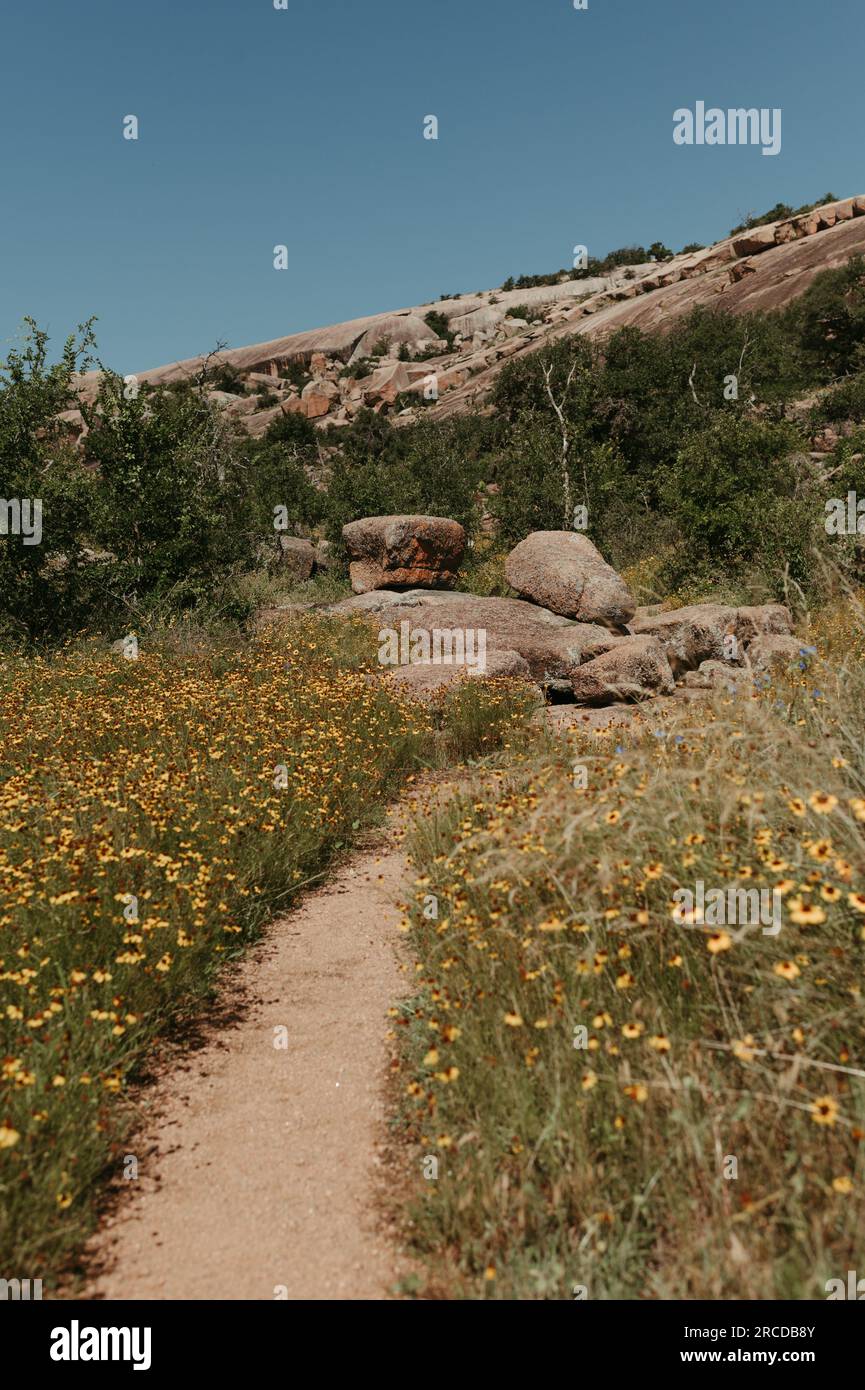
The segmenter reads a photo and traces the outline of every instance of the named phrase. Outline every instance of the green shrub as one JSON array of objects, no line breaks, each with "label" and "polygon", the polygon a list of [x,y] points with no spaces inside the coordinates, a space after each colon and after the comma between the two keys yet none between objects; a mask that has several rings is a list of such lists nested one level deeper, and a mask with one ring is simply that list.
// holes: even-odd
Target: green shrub
[{"label": "green shrub", "polygon": [[848,421],[865,422],[865,370],[840,382],[827,393],[811,411],[811,420],[815,425]]},{"label": "green shrub", "polygon": [[343,525],[362,516],[409,513],[418,513],[450,517],[462,523],[471,535],[477,523],[476,491],[483,477],[482,459],[490,426],[478,418],[464,417],[439,423],[423,418],[411,426],[395,430],[381,415],[362,410],[349,427],[338,432],[339,457],[333,463],[327,494],[328,535],[339,543]]},{"label": "green shrub", "polygon": [[824,271],[817,275],[808,289],[786,312],[784,320],[789,331],[797,337],[812,379],[829,381],[849,373],[865,370],[865,260],[857,255],[842,267]]},{"label": "green shrub", "polygon": [[[10,351],[0,374],[0,477],[4,502],[22,505],[28,531],[0,536],[0,640],[6,645],[26,645],[59,639],[91,622],[100,603],[101,568],[86,549],[87,538],[93,536],[99,481],[86,469],[64,426],[56,420],[58,413],[76,404],[73,388],[75,374],[90,365],[94,342],[90,323],[65,342],[59,363],[48,366],[48,335],[27,318],[23,347]],[[35,526],[41,506],[41,524]]]},{"label": "green shrub", "polygon": [[799,442],[792,426],[768,422],[724,411],[716,413],[706,428],[689,436],[680,448],[674,465],[666,468],[661,485],[661,501],[682,539],[670,568],[670,579],[675,585],[687,577],[725,577],[744,565],[757,566],[779,586],[786,570],[800,584],[809,581],[809,552],[818,538],[821,513],[819,502],[803,463],[808,460],[796,450]]},{"label": "green shrub", "polygon": [[85,439],[85,461],[97,470],[97,508],[91,532],[97,545],[113,556],[103,575],[117,621],[134,622],[152,609],[186,609],[200,605],[232,608],[231,584],[234,574],[251,562],[252,534],[248,523],[246,477],[241,435],[198,386],[185,384],[169,389],[145,386],[131,396],[120,377],[105,373],[95,405],[84,408],[90,430]]}]

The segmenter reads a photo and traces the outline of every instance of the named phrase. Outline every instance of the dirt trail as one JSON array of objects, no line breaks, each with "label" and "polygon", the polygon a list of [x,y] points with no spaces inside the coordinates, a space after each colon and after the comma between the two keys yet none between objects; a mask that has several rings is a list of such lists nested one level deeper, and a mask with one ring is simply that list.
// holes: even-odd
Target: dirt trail
[{"label": "dirt trail", "polygon": [[[126,1184],[115,1216],[104,1221],[91,1247],[100,1270],[86,1296],[111,1299],[381,1299],[391,1296],[398,1271],[398,1252],[375,1218],[375,1186],[380,1164],[388,1007],[406,988],[395,957],[405,865],[397,834],[403,813],[392,811],[375,847],[356,852],[324,887],[310,894],[297,910],[278,920],[237,966],[221,1001],[219,1027],[211,1023],[198,1051],[171,1059],[143,1102],[155,1118],[127,1149],[139,1157],[139,1180]],[[278,1028],[285,1028],[286,1047],[273,1046]]]}]

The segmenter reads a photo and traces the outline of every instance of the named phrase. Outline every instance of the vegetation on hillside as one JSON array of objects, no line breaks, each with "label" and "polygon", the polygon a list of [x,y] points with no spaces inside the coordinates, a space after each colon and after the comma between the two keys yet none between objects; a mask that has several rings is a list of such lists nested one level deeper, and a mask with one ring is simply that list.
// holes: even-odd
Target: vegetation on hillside
[{"label": "vegetation on hillside", "polygon": [[[60,363],[49,365],[47,336],[31,323],[22,348],[10,353],[0,379],[0,464],[5,496],[43,499],[43,544],[28,546],[9,536],[0,551],[0,643],[29,647],[59,642],[83,628],[115,636],[187,613],[242,624],[250,613],[245,576],[279,561],[273,522],[278,508],[297,532],[327,534],[337,545],[344,522],[373,513],[422,512],[456,517],[477,540],[486,508],[498,526],[497,543],[505,548],[533,529],[571,526],[563,498],[588,508],[588,534],[620,569],[656,554],[658,589],[736,580],[749,592],[778,596],[791,579],[809,590],[818,572],[808,556],[826,540],[822,526],[827,480],[809,457],[809,433],[828,421],[849,423],[835,476],[853,469],[865,437],[865,268],[857,257],[842,268],[821,273],[803,296],[782,313],[740,316],[699,308],[664,336],[624,327],[603,343],[580,336],[561,339],[503,368],[488,412],[396,428],[385,416],[364,410],[346,428],[318,431],[302,416],[283,417],[260,439],[252,439],[207,395],[208,380],[133,391],[117,376],[106,374],[97,400],[84,408],[89,430],[78,449],[60,415],[74,403],[74,376],[94,350],[90,325],[66,344]],[[854,575],[862,552],[849,545],[834,554]],[[796,402],[817,389],[820,394],[810,416]]]}]

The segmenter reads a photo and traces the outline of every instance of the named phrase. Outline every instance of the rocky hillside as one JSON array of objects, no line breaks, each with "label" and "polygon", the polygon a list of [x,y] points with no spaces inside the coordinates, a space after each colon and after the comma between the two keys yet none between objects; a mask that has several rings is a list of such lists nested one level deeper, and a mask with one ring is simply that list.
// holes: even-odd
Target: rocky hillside
[{"label": "rocky hillside", "polygon": [[[261,435],[282,413],[300,413],[320,425],[345,425],[365,406],[407,422],[424,410],[439,418],[482,404],[503,364],[551,340],[569,334],[603,335],[628,325],[661,330],[699,305],[715,303],[735,313],[781,308],[799,296],[819,271],[843,265],[851,256],[865,252],[865,195],[859,195],[736,234],[698,252],[677,254],[667,261],[620,267],[608,275],[520,289],[495,290],[382,313],[238,349],[224,350],[206,363],[222,376],[214,393],[229,412],[238,415],[252,435]],[[137,379],[159,385],[197,375],[207,360],[202,356],[139,373]],[[99,377],[92,372],[79,381],[84,397],[94,395]]]}]

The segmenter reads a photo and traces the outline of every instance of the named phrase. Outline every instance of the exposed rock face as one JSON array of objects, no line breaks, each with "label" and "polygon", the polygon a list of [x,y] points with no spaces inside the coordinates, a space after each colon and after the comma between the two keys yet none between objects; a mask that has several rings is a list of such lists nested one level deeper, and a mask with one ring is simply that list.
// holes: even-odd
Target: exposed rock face
[{"label": "exposed rock face", "polygon": [[797,638],[786,635],[768,633],[755,638],[748,650],[748,660],[755,675],[761,675],[788,669],[794,665],[798,666],[803,660],[803,643]]},{"label": "exposed rock face", "polygon": [[629,626],[632,633],[655,636],[662,642],[674,674],[695,669],[705,661],[740,661],[744,649],[762,633],[789,634],[792,630],[792,618],[788,609],[781,604],[735,607],[727,605],[706,603],[689,605],[683,608],[634,618]]},{"label": "exposed rock face", "polygon": [[578,703],[594,705],[642,699],[658,693],[671,694],[675,688],[674,678],[662,644],[655,638],[646,636],[627,639],[574,671],[571,676],[571,682]]},{"label": "exposed rock face", "polygon": [[334,383],[327,380],[312,380],[304,388],[301,394],[301,398],[306,404],[306,416],[311,419],[318,418],[327,414],[333,403],[339,399],[339,389]]},{"label": "exposed rock face", "polygon": [[534,532],[515,547],[507,557],[505,571],[508,584],[523,596],[550,610],[586,623],[600,623],[610,627],[622,627],[633,617],[637,605],[620,576],[608,565],[594,545],[582,534],[563,531]]},{"label": "exposed rock face", "polygon": [[364,612],[378,616],[381,626],[398,631],[403,622],[413,631],[442,629],[484,632],[488,660],[494,651],[517,651],[527,662],[532,676],[537,680],[567,678],[580,661],[584,649],[590,642],[610,636],[602,629],[571,623],[564,617],[521,600],[418,590],[401,594],[384,592],[366,593],[333,605],[330,611],[338,613]]},{"label": "exposed rock face", "polygon": [[683,608],[649,617],[635,618],[630,624],[631,633],[657,638],[661,643],[674,673],[698,667],[702,661],[709,659],[723,660],[725,656],[725,637],[736,637],[736,609],[730,606],[709,603],[689,605]]},{"label": "exposed rock face", "polygon": [[502,649],[488,653],[484,669],[463,665],[411,664],[393,669],[389,677],[397,688],[420,700],[427,700],[467,679],[494,679],[504,677],[530,679],[528,663],[515,651]]},{"label": "exposed rock face", "polygon": [[[220,353],[209,365],[228,364],[237,369],[247,385],[282,391],[281,368],[305,363],[317,385],[333,380],[343,365],[382,353],[380,386],[370,382],[371,372],[361,378],[365,400],[376,410],[393,410],[396,396],[407,389],[389,375],[400,355],[439,354],[425,369],[437,374],[438,401],[423,397],[418,379],[409,375],[418,405],[401,416],[405,424],[422,409],[438,419],[471,408],[488,393],[507,360],[568,334],[606,335],[626,325],[665,331],[699,304],[710,304],[736,313],[783,307],[801,294],[820,270],[840,265],[865,250],[865,197],[856,196],[763,226],[748,229],[697,252],[676,254],[669,262],[615,268],[609,275],[515,290],[457,296],[434,306],[456,336],[452,345],[437,336],[425,321],[431,305],[399,309]],[[336,395],[317,389],[293,407],[322,426],[345,422],[351,413]],[[158,384],[196,377],[205,360],[198,357],[137,374],[140,381]],[[262,433],[269,421],[254,396],[248,415],[243,408],[243,424],[253,435]],[[543,311],[542,324],[506,317],[507,310],[525,306]],[[80,378],[81,396],[92,401],[99,384],[99,372]]]},{"label": "exposed rock face", "polygon": [[[792,622],[789,610],[778,604],[739,608],[720,604],[696,604],[670,612],[641,609],[632,622],[632,633],[619,635],[598,624],[574,622],[563,615],[525,600],[471,595],[419,588],[406,592],[381,589],[365,592],[331,606],[331,613],[364,613],[380,622],[379,641],[399,641],[401,667],[394,668],[393,677],[423,699],[461,676],[508,674],[529,677],[560,695],[570,690],[579,705],[602,706],[676,693],[676,672],[680,672],[682,698],[699,698],[699,691],[715,689],[742,694],[751,690],[754,675],[801,661],[801,642],[789,633]],[[437,635],[462,635],[465,651],[477,651],[482,642],[486,655],[486,667],[424,664],[409,668],[411,644],[423,633],[434,643]]]},{"label": "exposed rock face", "polygon": [[305,581],[311,577],[316,561],[316,552],[311,542],[307,540],[282,534],[279,538],[282,566],[283,570],[298,582]]},{"label": "exposed rock face", "polygon": [[440,346],[443,351],[448,350],[446,341],[438,339],[436,334],[419,314],[405,313],[380,316],[358,341],[350,360],[354,362],[371,354],[373,350],[384,345],[395,347],[403,345],[416,349],[426,345]]},{"label": "exposed rock face", "polygon": [[793,626],[792,616],[788,608],[780,604],[768,604],[757,606],[746,606],[737,608],[737,634],[741,642],[747,645],[760,635],[768,634],[791,635]]},{"label": "exposed rock face", "polygon": [[447,587],[455,581],[465,548],[465,532],[460,524],[450,519],[425,516],[385,516],[364,518],[343,527],[342,535],[351,558],[350,575],[353,591],[359,595],[373,589],[401,587],[412,588],[421,586]]},{"label": "exposed rock face", "polygon": [[702,662],[697,670],[686,671],[682,683],[687,689],[704,690],[719,689],[734,694],[751,687],[746,674],[741,667],[723,661],[709,660]]}]

